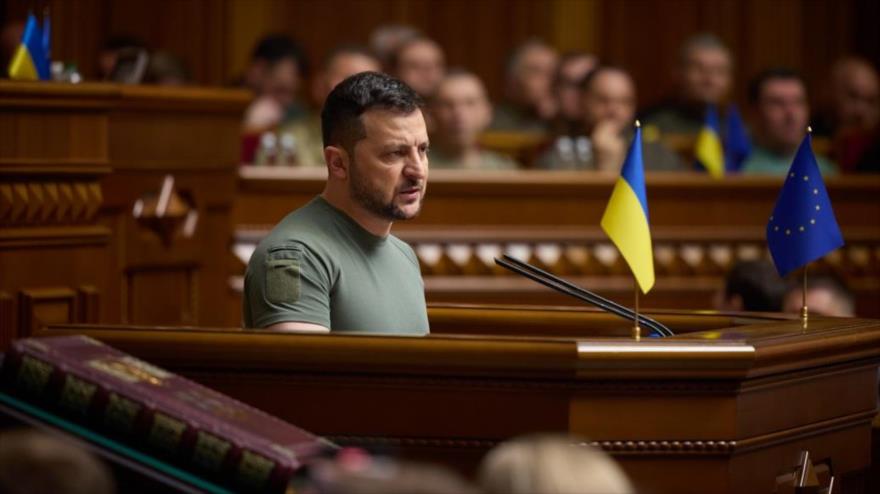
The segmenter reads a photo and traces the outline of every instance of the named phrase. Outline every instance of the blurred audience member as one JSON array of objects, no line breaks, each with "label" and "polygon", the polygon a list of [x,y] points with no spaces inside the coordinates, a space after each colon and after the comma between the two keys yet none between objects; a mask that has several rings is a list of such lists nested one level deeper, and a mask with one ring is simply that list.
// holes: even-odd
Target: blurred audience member
[{"label": "blurred audience member", "polygon": [[434,124],[428,155],[430,168],[487,169],[515,169],[518,165],[509,158],[487,150],[480,149],[478,141],[480,134],[489,126],[492,111],[484,85],[475,74],[455,69],[442,79],[429,106]]},{"label": "blurred audience member", "polygon": [[554,90],[558,107],[558,111],[554,130],[556,134],[574,136],[582,134],[583,116],[583,110],[581,98],[581,83],[588,73],[596,67],[598,60],[594,55],[583,52],[568,52],[561,57],[554,80]]},{"label": "blurred audience member", "polygon": [[831,72],[831,114],[827,116],[828,134],[834,138],[834,155],[842,171],[868,171],[873,165],[874,171],[880,171],[880,149],[880,83],[876,69],[868,61],[858,57],[847,57],[835,62]]},{"label": "blurred audience member", "polygon": [[486,494],[634,494],[635,490],[625,474],[612,458],[600,450],[568,437],[553,435],[534,435],[508,441],[491,450],[484,459],[479,472],[480,484]]},{"label": "blurred audience member", "polygon": [[786,292],[787,284],[778,274],[773,264],[768,259],[740,261],[735,263],[727,273],[723,289],[719,291],[714,304],[718,310],[729,311],[780,312],[782,308],[783,298]]},{"label": "blurred audience member", "polygon": [[147,50],[146,46],[143,41],[135,37],[127,35],[117,35],[109,37],[100,50],[98,57],[98,79],[108,81],[112,79],[121,53],[130,50]]},{"label": "blurred audience member", "polygon": [[[856,317],[855,310],[855,299],[853,293],[839,277],[828,273],[818,273],[808,275],[806,303],[810,314],[815,314],[834,317]],[[789,313],[800,314],[803,306],[803,293],[802,286],[799,281],[792,283],[784,298],[784,311]]]},{"label": "blurred audience member", "polygon": [[25,24],[24,20],[13,20],[5,23],[0,30],[0,78],[4,78],[8,77],[8,73],[7,69],[21,41],[24,32]]},{"label": "blurred audience member", "polygon": [[505,69],[506,85],[506,101],[496,108],[491,127],[495,130],[529,132],[546,132],[549,128],[549,123],[556,115],[557,105],[553,95],[552,86],[558,60],[558,55],[554,49],[542,41],[534,39],[528,41],[516,48],[509,59]]},{"label": "blurred audience member", "polygon": [[392,74],[407,84],[426,100],[432,97],[445,72],[445,56],[441,47],[434,41],[425,37],[417,37],[402,42],[392,57],[391,66]]},{"label": "blurred audience member", "polygon": [[309,479],[305,485],[296,490],[305,494],[476,494],[477,490],[459,475],[443,467],[434,465],[411,462],[397,461],[382,457],[374,457],[348,449],[340,452],[336,459],[314,462],[309,468]]},{"label": "blurred audience member", "polygon": [[115,492],[114,481],[108,468],[87,451],[73,444],[38,431],[21,429],[0,431],[0,493],[7,494],[110,494]]},{"label": "blurred audience member", "polygon": [[705,33],[694,36],[685,41],[680,50],[678,64],[675,77],[676,85],[676,93],[661,104],[645,111],[644,124],[657,129],[662,134],[686,134],[696,136],[703,126],[707,105],[720,105],[725,102],[732,87],[733,71],[733,61],[729,51],[719,38],[712,34]]},{"label": "blurred audience member", "polygon": [[[617,173],[622,165],[632,138],[636,107],[636,89],[631,76],[621,68],[605,65],[593,69],[582,82],[581,98],[584,134],[573,139],[563,136],[555,141],[552,148],[546,151],[538,160],[538,167],[552,169],[576,169],[599,170]],[[683,169],[679,158],[659,142],[645,137],[643,141],[643,157],[646,170],[670,170]]]},{"label": "blurred audience member", "polygon": [[145,83],[166,86],[177,86],[186,85],[191,82],[191,78],[190,73],[184,61],[179,57],[168,52],[158,51],[150,55],[149,62],[144,81]]},{"label": "blurred audience member", "polygon": [[[790,167],[794,156],[807,131],[810,112],[806,87],[802,78],[792,70],[785,68],[773,68],[760,73],[749,85],[749,99],[753,113],[753,145],[751,153],[743,164],[742,172],[748,174],[766,174],[785,175]],[[836,166],[818,153],[816,158],[822,174],[826,176],[836,174],[837,170]]]},{"label": "blurred audience member", "polygon": [[297,166],[324,166],[323,152],[324,148],[321,129],[320,110],[326,98],[335,86],[345,79],[360,72],[375,71],[381,70],[378,60],[366,48],[356,45],[343,45],[335,49],[328,54],[318,72],[312,80],[312,96],[317,106],[318,110],[305,119],[301,119],[282,127],[279,132],[282,136],[287,134],[293,137],[294,152]]},{"label": "blurred audience member", "polygon": [[246,70],[243,83],[255,92],[256,98],[245,113],[245,129],[249,130],[270,128],[284,122],[305,116],[304,107],[297,101],[302,80],[307,76],[307,64],[305,56],[300,48],[292,39],[285,35],[276,34],[267,36],[260,40],[254,50],[250,64]]},{"label": "blurred audience member", "polygon": [[421,37],[421,32],[411,26],[398,24],[390,24],[378,27],[370,34],[369,45],[371,50],[386,71],[390,71],[392,58],[402,44],[414,38]]}]

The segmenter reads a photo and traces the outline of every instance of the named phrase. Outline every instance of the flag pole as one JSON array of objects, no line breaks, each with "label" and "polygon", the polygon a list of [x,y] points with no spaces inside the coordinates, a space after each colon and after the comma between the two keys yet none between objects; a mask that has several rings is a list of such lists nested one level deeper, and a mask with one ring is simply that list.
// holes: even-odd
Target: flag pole
[{"label": "flag pole", "polygon": [[[639,323],[639,289],[638,280],[636,279],[634,273],[633,277],[634,285],[634,316],[633,337],[636,341],[639,341],[641,337],[641,329]],[[635,120],[635,126],[638,130],[641,127],[639,119]]]},{"label": "flag pole", "polygon": [[803,269],[802,288],[802,309],[801,313],[802,325],[803,329],[807,329],[808,325],[808,318],[807,295],[807,272],[809,264],[805,264]]},{"label": "flag pole", "polygon": [[635,305],[634,316],[633,338],[637,341],[639,341],[641,337],[641,329],[639,323],[639,287],[637,282],[634,277],[634,291]]},{"label": "flag pole", "polygon": [[[802,279],[802,307],[801,314],[802,328],[807,330],[808,324],[808,318],[807,295],[807,281],[808,269],[809,263],[804,265]],[[808,126],[807,129],[808,134],[812,134],[812,130],[811,126]]]}]

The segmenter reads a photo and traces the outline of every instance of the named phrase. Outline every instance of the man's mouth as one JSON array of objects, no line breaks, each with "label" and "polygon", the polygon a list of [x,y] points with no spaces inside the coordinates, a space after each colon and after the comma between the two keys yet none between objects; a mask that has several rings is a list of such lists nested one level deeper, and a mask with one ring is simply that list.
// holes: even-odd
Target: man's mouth
[{"label": "man's mouth", "polygon": [[410,201],[418,199],[420,195],[422,190],[422,186],[409,186],[411,187],[406,187],[400,190],[398,194],[402,199],[406,201]]}]

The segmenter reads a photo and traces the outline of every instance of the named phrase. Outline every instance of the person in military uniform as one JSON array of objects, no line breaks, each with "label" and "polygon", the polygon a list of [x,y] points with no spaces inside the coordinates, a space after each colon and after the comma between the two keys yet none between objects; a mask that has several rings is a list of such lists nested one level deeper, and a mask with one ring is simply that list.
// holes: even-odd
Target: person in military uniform
[{"label": "person in military uniform", "polygon": [[257,247],[249,262],[244,281],[243,320],[244,327],[287,330],[342,331],[423,335],[429,332],[423,283],[417,258],[411,246],[390,234],[393,221],[411,219],[418,214],[425,194],[428,174],[428,137],[418,95],[402,82],[390,76],[373,72],[364,72],[346,79],[331,91],[322,110],[322,131],[328,178],[323,192],[301,208],[287,215]]},{"label": "person in military uniform", "polygon": [[492,109],[482,82],[475,74],[461,70],[452,70],[439,84],[430,105],[430,111],[434,124],[429,152],[429,160],[432,168],[507,170],[517,168],[517,163],[508,157],[479,147],[479,136],[488,126],[491,120]]}]

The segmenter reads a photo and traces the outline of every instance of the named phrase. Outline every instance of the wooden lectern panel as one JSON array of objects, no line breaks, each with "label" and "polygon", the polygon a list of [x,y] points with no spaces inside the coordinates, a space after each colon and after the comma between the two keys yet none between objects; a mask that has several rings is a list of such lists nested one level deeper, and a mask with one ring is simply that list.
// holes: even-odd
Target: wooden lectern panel
[{"label": "wooden lectern panel", "polygon": [[798,320],[752,315],[657,313],[652,315],[681,334],[671,338],[623,338],[630,324],[587,309],[447,306],[429,309],[435,332],[427,337],[298,334],[261,331],[82,326],[54,327],[40,334],[85,333],[132,354],[189,377],[333,440],[397,452],[407,457],[435,460],[472,472],[483,453],[506,438],[537,431],[563,431],[580,435],[614,455],[643,491],[659,493],[712,493],[772,492],[778,476],[789,472],[804,449],[818,462],[829,458],[846,492],[866,492],[866,473],[870,463],[871,422],[877,412],[877,372],[880,359],[880,322],[868,320],[815,318],[806,331]]},{"label": "wooden lectern panel", "polygon": [[[15,336],[26,336],[45,323],[78,322],[223,325],[225,318],[213,306],[228,297],[227,286],[232,260],[227,247],[231,233],[230,213],[237,174],[240,118],[250,95],[241,91],[215,89],[126,86],[110,84],[65,84],[0,81],[0,291],[7,293],[18,318],[0,317],[0,350]],[[148,208],[160,201],[169,176],[169,208]]]}]

